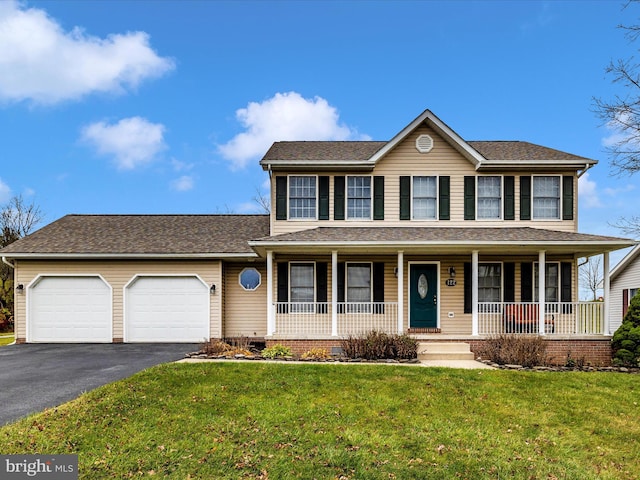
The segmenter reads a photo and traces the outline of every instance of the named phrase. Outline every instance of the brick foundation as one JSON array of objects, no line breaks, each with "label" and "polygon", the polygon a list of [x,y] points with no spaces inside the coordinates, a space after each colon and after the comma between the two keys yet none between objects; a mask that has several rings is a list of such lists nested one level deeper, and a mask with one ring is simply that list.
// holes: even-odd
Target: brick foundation
[{"label": "brick foundation", "polygon": [[[611,342],[609,338],[587,340],[553,339],[546,340],[547,346],[547,363],[551,365],[565,365],[569,356],[577,363],[594,366],[610,366],[612,354],[611,349]],[[330,354],[333,347],[340,347],[340,340],[266,340],[267,347],[279,344],[290,347],[294,354],[299,355],[313,348],[325,348]],[[471,349],[474,353],[480,350],[484,340],[452,340],[448,339],[441,341],[450,342],[457,341],[470,344]],[[441,340],[420,340],[420,342],[426,343],[432,341],[437,342]]]},{"label": "brick foundation", "polygon": [[[593,366],[611,366],[612,355],[611,340],[608,338],[590,340],[550,339],[545,341],[547,345],[547,363],[551,365],[557,365],[561,366],[566,364],[569,357],[577,363],[582,363]],[[465,342],[470,344],[471,350],[475,353],[481,346],[484,340],[471,340]]]}]

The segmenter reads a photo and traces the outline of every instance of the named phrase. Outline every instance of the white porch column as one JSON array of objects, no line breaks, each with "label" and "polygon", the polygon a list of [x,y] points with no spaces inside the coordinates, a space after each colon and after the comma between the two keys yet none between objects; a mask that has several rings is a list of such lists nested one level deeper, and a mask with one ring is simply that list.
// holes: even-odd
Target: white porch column
[{"label": "white porch column", "polygon": [[538,282],[539,306],[538,304],[539,324],[539,335],[545,335],[545,319],[546,287],[545,281],[546,277],[546,251],[539,251],[539,261]]},{"label": "white porch column", "polygon": [[404,317],[404,270],[403,251],[398,251],[397,279],[398,292],[397,320],[397,326],[398,334],[404,334],[404,325],[403,321]]},{"label": "white porch column", "polygon": [[273,298],[273,251],[267,251],[267,335],[269,336],[274,334],[276,329],[275,320],[275,314]]},{"label": "white porch column", "polygon": [[478,301],[478,286],[479,264],[479,252],[475,249],[472,253],[472,270],[471,274],[472,280],[471,296],[472,306],[472,335],[475,336],[479,335]]},{"label": "white porch column", "polygon": [[609,308],[610,300],[610,259],[609,252],[604,252],[603,257],[603,307],[604,311],[603,314],[603,332],[606,336],[611,334],[610,329]]},{"label": "white porch column", "polygon": [[332,251],[332,271],[331,278],[332,276],[331,289],[331,326],[332,336],[338,336],[338,303],[337,299],[338,295],[338,251]]}]

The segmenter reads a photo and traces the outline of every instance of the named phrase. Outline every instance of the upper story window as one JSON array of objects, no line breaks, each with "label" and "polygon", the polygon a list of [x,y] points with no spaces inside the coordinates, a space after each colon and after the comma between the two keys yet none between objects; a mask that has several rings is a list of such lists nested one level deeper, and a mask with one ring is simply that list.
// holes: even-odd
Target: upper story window
[{"label": "upper story window", "polygon": [[560,176],[533,176],[532,192],[533,214],[533,219],[550,219],[555,220],[560,219],[560,204],[561,199]]},{"label": "upper story window", "polygon": [[416,220],[437,219],[437,177],[433,176],[414,176],[412,188],[412,218]]},{"label": "upper story window", "polygon": [[477,219],[500,219],[502,208],[502,192],[501,177],[497,176],[479,176],[477,179]]},{"label": "upper story window", "polygon": [[316,180],[316,176],[289,176],[289,219],[316,219],[317,197]]},{"label": "upper story window", "polygon": [[502,265],[499,263],[480,263],[478,266],[478,302],[502,302]]},{"label": "upper story window", "polygon": [[372,197],[371,176],[349,176],[347,179],[347,219],[371,219],[371,203]]},{"label": "upper story window", "polygon": [[[559,263],[546,263],[545,278],[545,302],[558,302],[559,300],[560,272]],[[534,263],[534,301],[539,301],[539,263]]]}]

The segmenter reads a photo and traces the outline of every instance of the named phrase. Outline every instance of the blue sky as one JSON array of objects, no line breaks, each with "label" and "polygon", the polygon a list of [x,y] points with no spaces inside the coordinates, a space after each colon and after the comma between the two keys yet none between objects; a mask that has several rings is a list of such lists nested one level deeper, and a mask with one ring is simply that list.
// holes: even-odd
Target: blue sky
[{"label": "blue sky", "polygon": [[612,177],[603,145],[614,132],[601,125],[593,112],[593,97],[611,98],[622,91],[603,72],[610,60],[629,57],[639,46],[628,43],[616,25],[637,22],[638,7],[615,1],[497,1],[318,2],[308,1],[29,1],[0,1],[0,203],[19,193],[41,206],[48,223],[68,213],[246,213],[258,210],[252,199],[259,188],[265,192],[266,175],[257,163],[270,144],[278,140],[363,139],[388,140],[428,107],[466,140],[525,140],[601,161],[581,179],[580,231],[592,233],[621,235],[607,223],[621,216],[637,215],[638,177]]}]

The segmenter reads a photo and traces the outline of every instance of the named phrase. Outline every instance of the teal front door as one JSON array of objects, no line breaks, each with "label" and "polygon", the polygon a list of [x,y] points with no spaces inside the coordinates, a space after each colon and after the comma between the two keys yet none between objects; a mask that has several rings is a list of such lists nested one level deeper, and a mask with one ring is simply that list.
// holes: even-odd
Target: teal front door
[{"label": "teal front door", "polygon": [[414,264],[410,266],[410,288],[409,293],[410,315],[410,328],[437,328],[438,298],[438,290],[437,265],[433,264]]}]

